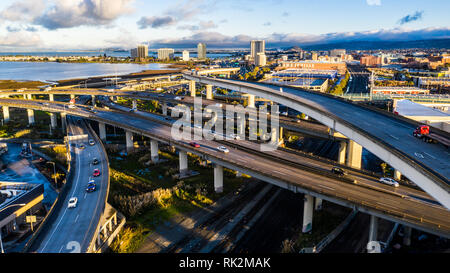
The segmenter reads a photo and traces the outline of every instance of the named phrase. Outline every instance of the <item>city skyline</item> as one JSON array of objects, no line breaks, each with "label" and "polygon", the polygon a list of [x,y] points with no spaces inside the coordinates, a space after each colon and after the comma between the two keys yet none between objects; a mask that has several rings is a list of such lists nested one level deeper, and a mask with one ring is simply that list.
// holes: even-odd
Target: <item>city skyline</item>
[{"label": "city skyline", "polygon": [[150,1],[130,0],[90,0],[68,1],[64,0],[50,1],[11,0],[0,3],[0,51],[60,50],[80,49],[85,50],[109,47],[132,48],[141,43],[148,43],[150,48],[167,47],[182,48],[194,47],[198,42],[206,43],[209,48],[220,48],[248,47],[250,41],[264,39],[269,47],[353,41],[401,41],[446,38],[450,37],[449,19],[445,12],[450,6],[449,1],[395,1],[395,3],[381,0],[358,0],[348,1],[345,5],[331,1],[316,3],[286,0],[282,1],[233,1],[195,0],[162,2],[154,0]]}]

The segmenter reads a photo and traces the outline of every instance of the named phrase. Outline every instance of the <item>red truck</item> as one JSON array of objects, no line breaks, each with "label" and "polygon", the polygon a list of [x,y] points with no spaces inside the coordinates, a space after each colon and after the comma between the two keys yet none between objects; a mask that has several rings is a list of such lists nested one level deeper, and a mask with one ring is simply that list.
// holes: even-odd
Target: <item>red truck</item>
[{"label": "red truck", "polygon": [[447,147],[447,149],[450,145],[450,140],[446,137],[431,133],[430,134],[430,129],[428,125],[421,125],[414,130],[413,135],[413,136],[423,140],[424,142],[433,143],[440,143]]}]

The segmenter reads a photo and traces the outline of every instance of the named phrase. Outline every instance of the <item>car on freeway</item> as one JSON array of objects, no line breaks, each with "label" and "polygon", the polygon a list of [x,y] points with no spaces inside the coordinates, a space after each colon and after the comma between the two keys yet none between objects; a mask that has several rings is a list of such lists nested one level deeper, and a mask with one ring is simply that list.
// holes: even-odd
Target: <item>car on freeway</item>
[{"label": "car on freeway", "polygon": [[195,148],[199,148],[200,146],[198,143],[194,142],[190,142],[189,145]]},{"label": "car on freeway", "polygon": [[80,144],[79,147],[79,149],[84,150],[85,149],[85,145],[84,144]]},{"label": "car on freeway", "polygon": [[393,179],[391,178],[386,177],[382,177],[379,179],[379,183],[380,182],[384,184],[396,187],[399,187],[399,183]]},{"label": "car on freeway", "polygon": [[76,208],[78,200],[77,197],[72,197],[71,199],[70,197],[68,204],[68,208]]},{"label": "car on freeway", "polygon": [[71,104],[67,107],[74,109],[72,108],[76,108],[76,106],[72,104]]},{"label": "car on freeway", "polygon": [[86,191],[86,192],[90,193],[95,191],[96,189],[96,185],[94,181],[92,180],[87,184]]},{"label": "car on freeway", "polygon": [[99,169],[95,169],[93,172],[93,176],[96,177],[100,176],[100,172]]},{"label": "car on freeway", "polygon": [[92,162],[93,165],[98,165],[99,164],[99,160],[96,158],[94,158]]},{"label": "car on freeway", "polygon": [[300,119],[296,118],[294,119],[291,120],[291,121],[296,123],[300,123],[302,121]]},{"label": "car on freeway", "polygon": [[217,150],[218,150],[224,153],[229,153],[229,152],[228,148],[227,148],[223,146],[219,146],[218,148],[217,146]]},{"label": "car on freeway", "polygon": [[177,100],[181,100],[181,97],[178,96],[173,99]]},{"label": "car on freeway", "polygon": [[347,172],[341,168],[334,166],[331,170],[331,172],[340,176],[348,175],[347,174]]},{"label": "car on freeway", "polygon": [[91,146],[95,145],[95,141],[93,139],[89,139],[89,145]]},{"label": "car on freeway", "polygon": [[232,133],[228,135],[228,138],[230,138],[234,140],[240,140],[240,136],[233,133]]}]

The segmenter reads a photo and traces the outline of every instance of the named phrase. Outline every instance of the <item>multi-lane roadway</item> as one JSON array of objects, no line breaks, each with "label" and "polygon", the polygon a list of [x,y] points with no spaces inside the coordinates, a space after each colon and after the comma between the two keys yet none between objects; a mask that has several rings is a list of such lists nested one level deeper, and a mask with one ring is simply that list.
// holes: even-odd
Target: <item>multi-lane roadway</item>
[{"label": "multi-lane roadway", "polygon": [[[88,127],[84,120],[75,117],[67,116],[68,125],[67,128],[69,137],[84,135],[88,135],[87,139],[69,141],[72,153],[71,154],[76,157],[72,160],[75,163],[71,172],[73,172],[72,179],[68,193],[62,201],[63,205],[59,211],[55,211],[57,216],[54,222],[50,223],[48,228],[45,233],[39,235],[39,237],[34,243],[31,250],[36,252],[45,253],[86,252],[95,234],[96,229],[105,206],[107,192],[109,173],[106,156],[102,149],[96,136]],[[90,193],[86,192],[87,185],[90,180],[94,180],[96,185],[96,190]],[[68,202],[71,197],[76,197],[78,201],[76,208],[68,208]],[[100,177],[93,177],[93,172],[95,168],[100,171]],[[99,165],[93,165],[93,158],[98,158]],[[94,145],[88,144],[88,138],[95,141]],[[84,144],[84,149],[79,145]]]}]

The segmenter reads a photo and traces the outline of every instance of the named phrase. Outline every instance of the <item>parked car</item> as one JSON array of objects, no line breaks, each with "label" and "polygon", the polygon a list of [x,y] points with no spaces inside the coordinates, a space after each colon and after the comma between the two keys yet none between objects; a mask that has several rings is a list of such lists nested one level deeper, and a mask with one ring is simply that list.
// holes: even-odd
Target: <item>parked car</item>
[{"label": "parked car", "polygon": [[93,146],[94,144],[95,146],[95,141],[93,139],[89,139],[89,145]]},{"label": "parked car", "polygon": [[72,197],[71,199],[70,197],[68,204],[68,208],[76,208],[78,200],[77,197]]},{"label": "parked car", "polygon": [[384,184],[396,187],[399,187],[399,183],[395,180],[391,178],[385,177],[383,177],[379,179],[379,183],[380,182]]},{"label": "parked car", "polygon": [[96,168],[93,172],[93,176],[96,177],[100,176],[100,171],[97,169]]},{"label": "parked car", "polygon": [[195,142],[191,142],[189,143],[190,145],[191,146],[195,148],[199,148],[201,146],[197,143]]},{"label": "parked car", "polygon": [[218,149],[218,150],[224,153],[229,153],[229,152],[228,148],[227,148],[223,146],[220,146],[216,148]]},{"label": "parked car", "polygon": [[334,166],[331,170],[331,172],[340,176],[348,175],[347,174],[347,172],[341,168]]}]

